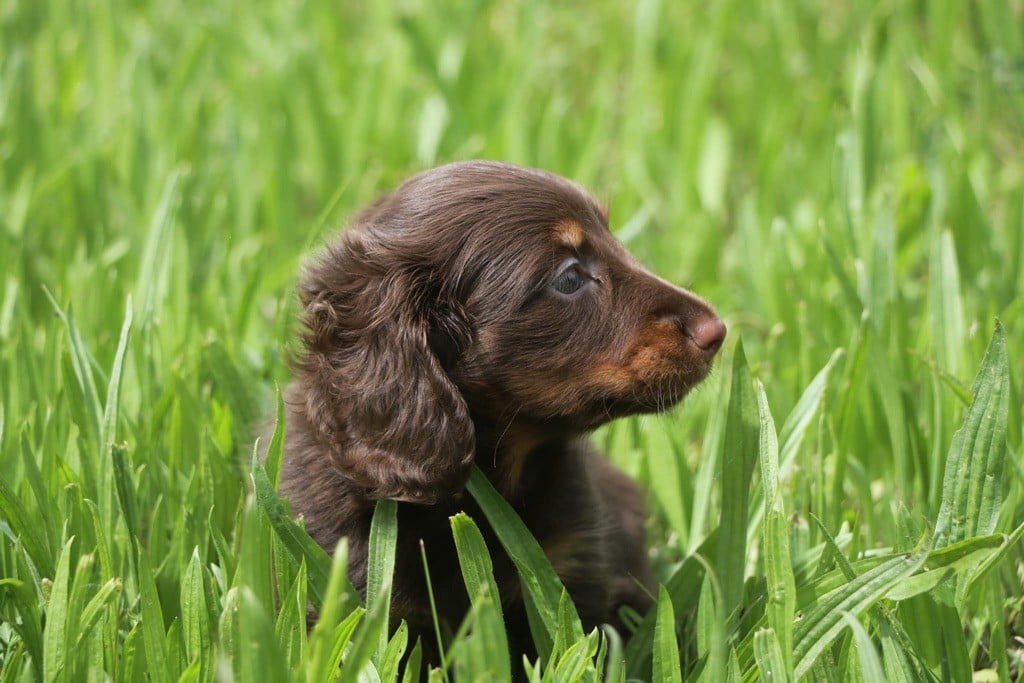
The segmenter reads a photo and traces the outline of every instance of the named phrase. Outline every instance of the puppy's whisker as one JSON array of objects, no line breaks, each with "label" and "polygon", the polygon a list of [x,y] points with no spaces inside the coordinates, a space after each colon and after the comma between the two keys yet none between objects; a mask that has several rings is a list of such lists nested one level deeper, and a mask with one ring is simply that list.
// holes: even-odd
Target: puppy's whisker
[{"label": "puppy's whisker", "polygon": [[495,443],[492,458],[492,466],[497,468],[497,459],[501,444],[512,425],[522,409],[524,405],[520,404],[513,412],[512,416],[510,417]]}]

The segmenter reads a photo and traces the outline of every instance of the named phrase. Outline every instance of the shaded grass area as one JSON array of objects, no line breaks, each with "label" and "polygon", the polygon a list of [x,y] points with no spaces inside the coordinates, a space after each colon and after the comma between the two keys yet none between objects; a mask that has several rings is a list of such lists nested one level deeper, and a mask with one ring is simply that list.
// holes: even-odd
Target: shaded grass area
[{"label": "shaded grass area", "polygon": [[[1024,9],[1016,2],[744,3],[597,3],[571,8],[523,2],[348,4],[325,2],[175,4],[53,1],[0,9],[0,680],[209,679],[393,678],[398,656],[415,645],[386,627],[387,562],[376,594],[364,605],[345,586],[343,551],[331,560],[290,524],[267,491],[276,473],[249,466],[253,435],[275,404],[275,384],[285,382],[296,307],[291,291],[303,256],[359,206],[419,169],[456,158],[496,158],[551,169],[589,186],[610,208],[616,233],[652,270],[711,299],[729,324],[731,341],[715,375],[672,416],[621,421],[594,435],[612,459],[650,491],[652,557],[664,592],[628,646],[606,633],[584,634],[556,579],[512,520],[501,516],[506,541],[522,549],[524,581],[536,603],[537,677],[558,680],[811,678],[817,680],[960,680],[981,669],[1007,681],[1020,673],[1024,594],[1021,379],[1024,368]],[[449,669],[462,681],[523,667],[503,649],[488,568],[468,518],[452,521],[475,611],[449,647]],[[306,600],[333,606],[316,631],[304,630]],[[387,559],[390,517],[380,510],[379,556]]]}]

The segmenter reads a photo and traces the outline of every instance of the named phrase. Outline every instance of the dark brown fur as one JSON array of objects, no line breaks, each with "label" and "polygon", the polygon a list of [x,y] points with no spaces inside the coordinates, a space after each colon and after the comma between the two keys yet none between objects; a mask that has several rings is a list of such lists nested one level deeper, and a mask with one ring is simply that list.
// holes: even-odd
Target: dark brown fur
[{"label": "dark brown fur", "polygon": [[[349,538],[351,579],[364,591],[368,535],[374,502],[384,497],[401,501],[392,611],[429,644],[432,627],[418,544],[425,544],[440,615],[454,630],[468,606],[447,517],[462,509],[474,517],[488,541],[514,648],[529,653],[530,641],[515,571],[470,497],[461,494],[472,464],[480,466],[533,532],[566,585],[587,627],[613,621],[619,605],[647,609],[652,582],[646,562],[643,495],[637,486],[586,444],[584,434],[617,416],[666,410],[706,376],[725,332],[711,308],[699,298],[644,271],[609,233],[606,213],[576,184],[546,172],[490,162],[450,164],[418,175],[362,212],[307,270],[300,287],[306,330],[288,396],[287,437],[281,489],[314,538],[331,551],[341,536]],[[570,295],[554,290],[554,282],[574,259],[584,284]]]}]

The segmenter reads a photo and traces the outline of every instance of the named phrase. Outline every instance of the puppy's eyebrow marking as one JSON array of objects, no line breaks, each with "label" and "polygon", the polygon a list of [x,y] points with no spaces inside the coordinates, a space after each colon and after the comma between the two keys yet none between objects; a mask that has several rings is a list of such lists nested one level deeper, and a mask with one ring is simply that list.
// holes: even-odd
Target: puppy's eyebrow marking
[{"label": "puppy's eyebrow marking", "polygon": [[555,224],[555,237],[561,243],[572,248],[577,249],[584,243],[584,231],[581,225],[575,219],[564,219]]}]

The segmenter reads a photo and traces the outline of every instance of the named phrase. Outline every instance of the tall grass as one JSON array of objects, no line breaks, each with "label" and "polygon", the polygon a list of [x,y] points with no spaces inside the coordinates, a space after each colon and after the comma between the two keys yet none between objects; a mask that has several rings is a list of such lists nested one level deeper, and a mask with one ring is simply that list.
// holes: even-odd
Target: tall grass
[{"label": "tall grass", "polygon": [[[432,680],[504,680],[526,669],[535,680],[971,680],[1024,676],[1024,580],[1021,380],[1024,362],[1024,8],[1015,1],[885,0],[876,3],[598,2],[573,7],[531,2],[335,3],[326,1],[181,3],[49,0],[0,7],[0,680],[394,680],[404,653],[415,675],[420,649],[387,615],[394,514],[385,504],[375,515],[375,582],[367,605],[348,586],[344,545],[330,557],[293,524],[274,494],[279,442],[264,467],[250,462],[254,436],[286,377],[296,308],[291,291],[303,255],[361,204],[419,169],[454,158],[487,157],[544,167],[581,181],[609,204],[617,234],[650,268],[712,300],[730,325],[730,343],[715,375],[672,416],[619,421],[593,438],[650,492],[652,558],[662,589],[627,645],[612,632],[585,633],[542,552],[480,476],[470,486],[522,572],[542,661],[523,663],[506,650],[493,579],[472,518],[451,520],[473,609]],[[308,601],[324,608],[316,629],[304,628]]]}]

